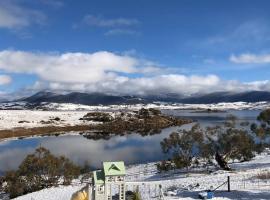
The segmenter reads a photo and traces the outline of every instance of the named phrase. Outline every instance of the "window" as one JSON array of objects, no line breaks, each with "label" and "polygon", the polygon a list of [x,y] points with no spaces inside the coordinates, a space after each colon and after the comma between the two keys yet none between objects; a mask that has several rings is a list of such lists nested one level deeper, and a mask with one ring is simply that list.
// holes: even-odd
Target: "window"
[{"label": "window", "polygon": [[99,185],[101,186],[97,186],[98,195],[99,194],[103,194],[104,192],[104,185]]}]

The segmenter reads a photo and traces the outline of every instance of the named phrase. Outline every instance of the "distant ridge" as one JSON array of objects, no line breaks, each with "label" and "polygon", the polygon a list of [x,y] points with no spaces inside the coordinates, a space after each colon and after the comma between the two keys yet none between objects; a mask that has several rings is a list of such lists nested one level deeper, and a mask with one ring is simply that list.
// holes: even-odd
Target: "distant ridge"
[{"label": "distant ridge", "polygon": [[252,102],[266,101],[270,101],[270,92],[264,91],[251,91],[249,92],[236,93],[226,92],[217,92],[204,95],[194,96],[196,97],[185,98],[180,100],[181,103],[200,104],[220,103],[221,102],[237,102],[241,101],[244,102]]},{"label": "distant ridge", "polygon": [[74,92],[66,94],[58,94],[51,92],[39,92],[31,96],[20,100],[30,103],[52,102],[55,103],[72,103],[77,104],[92,105],[96,105],[103,104],[101,105],[121,104],[131,104],[144,103],[142,99],[137,97],[129,96],[118,96],[110,95],[99,93],[86,93]]},{"label": "distant ridge", "polygon": [[24,101],[30,103],[52,102],[53,103],[69,103],[89,105],[97,105],[128,104],[149,103],[158,102],[156,101],[165,102],[175,103],[196,104],[205,104],[225,102],[240,102],[238,101],[247,102],[251,102],[270,101],[270,92],[264,91],[254,91],[237,93],[227,92],[218,92],[202,95],[195,95],[191,97],[185,97],[175,94],[165,94],[146,96],[123,96],[111,95],[100,93],[86,93],[74,92],[66,94],[58,94],[53,92],[43,91],[27,97],[16,101]]}]

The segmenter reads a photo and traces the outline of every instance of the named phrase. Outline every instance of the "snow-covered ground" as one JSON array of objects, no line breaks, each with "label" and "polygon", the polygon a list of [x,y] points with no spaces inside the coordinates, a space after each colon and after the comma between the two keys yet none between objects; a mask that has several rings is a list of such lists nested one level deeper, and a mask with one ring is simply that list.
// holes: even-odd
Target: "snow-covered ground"
[{"label": "snow-covered ground", "polygon": [[70,186],[63,186],[46,189],[36,192],[31,193],[26,195],[15,198],[14,200],[70,200],[73,194],[80,190],[80,189],[84,187],[84,185],[74,185]]},{"label": "snow-covered ground", "polygon": [[[158,102],[150,104],[145,104],[123,105],[111,105],[105,106],[101,105],[97,106],[91,106],[78,104],[64,103],[47,103],[45,102],[40,105],[36,107],[34,105],[34,109],[45,110],[71,111],[86,110],[84,111],[109,110],[137,110],[143,107],[146,108],[172,109],[209,109],[223,110],[234,109],[238,110],[249,109],[264,109],[270,106],[270,102],[257,102],[253,103],[243,102],[223,103],[209,104],[192,104],[170,103]],[[29,109],[29,105],[32,105],[24,102],[16,102],[12,103],[0,103],[0,109],[7,109],[5,110],[14,109],[23,109],[21,110]]]},{"label": "snow-covered ground", "polygon": [[[198,193],[207,190],[216,188],[226,182],[228,176],[230,176],[231,184],[231,193],[227,192],[227,184],[225,184],[215,191],[215,199],[248,199],[252,200],[261,199],[270,199],[270,179],[266,180],[260,180],[256,178],[257,175],[266,172],[270,172],[270,152],[268,151],[260,155],[257,155],[252,161],[240,163],[236,163],[231,165],[235,171],[230,172],[219,170],[210,174],[203,172],[205,171],[194,170],[194,172],[174,172],[163,174],[157,174],[153,175],[147,174],[147,171],[153,171],[154,167],[153,164],[142,165],[138,165],[128,169],[128,173],[139,174],[134,177],[128,177],[132,184],[139,185],[139,188],[142,194],[144,200],[152,199],[159,194],[159,185],[162,185],[164,193],[173,193],[177,196],[165,196],[165,200],[180,199],[198,199]],[[132,181],[133,178],[136,181]]]},{"label": "snow-covered ground", "polygon": [[172,104],[159,102],[161,103],[149,104],[143,104],[125,105],[121,105],[99,106],[91,106],[76,104],[69,104],[65,103],[61,104],[56,103],[44,104],[44,108],[52,110],[126,110],[124,109],[131,110],[138,110],[142,108],[148,108],[169,109],[203,109],[224,110],[233,109],[237,110],[250,109],[250,110],[255,109],[264,109],[270,106],[270,102],[258,102],[254,103],[240,102],[228,103],[206,104],[182,104],[174,103]]},{"label": "snow-covered ground", "polygon": [[[20,127],[28,128],[37,127],[48,126],[52,125],[54,126],[58,126],[79,125],[87,123],[79,119],[81,118],[88,112],[86,111],[41,111],[21,110],[0,110],[0,130],[10,129]],[[61,119],[59,121],[53,120],[57,117]]]},{"label": "snow-covered ground", "polygon": [[[270,180],[260,180],[255,177],[260,173],[270,172],[270,153],[269,151],[255,157],[252,161],[241,163],[237,163],[230,165],[236,170],[231,172],[221,171],[223,170],[216,171],[210,174],[197,171],[195,172],[172,172],[164,174],[157,174],[155,168],[155,164],[153,163],[130,166],[127,167],[127,190],[134,190],[138,187],[143,200],[158,199],[157,196],[160,194],[159,185],[162,185],[162,189],[164,193],[176,194],[176,196],[164,196],[164,200],[169,200],[178,199],[189,200],[198,199],[198,193],[213,188],[215,188],[226,182],[228,176],[230,176],[231,182],[231,192],[227,192],[227,184],[223,185],[214,193],[215,199],[220,200],[236,200],[240,199],[247,200],[270,200]],[[30,199],[39,200],[69,200],[73,193],[81,189],[84,185],[75,184],[75,186],[62,186],[58,188],[52,188],[33,193],[16,198],[16,200],[32,200]]]},{"label": "snow-covered ground", "polygon": [[[39,127],[51,125],[56,126],[81,125],[85,124],[89,124],[89,122],[85,122],[79,119],[83,117],[87,112],[92,111],[108,111],[131,110],[138,110],[142,108],[147,108],[168,109],[172,110],[177,109],[190,109],[203,110],[207,109],[218,110],[227,110],[232,109],[236,110],[251,109],[264,109],[270,107],[270,103],[266,102],[249,103],[243,102],[237,102],[233,103],[204,104],[167,104],[163,103],[151,104],[122,105],[100,106],[91,106],[76,104],[71,104],[45,103],[39,108],[44,110],[33,110],[25,109],[25,103],[12,103],[0,104],[0,130],[22,127],[26,128]],[[60,118],[60,121],[50,120],[56,118],[56,117]],[[23,110],[11,110],[15,108]],[[43,111],[48,110],[50,111]]]}]

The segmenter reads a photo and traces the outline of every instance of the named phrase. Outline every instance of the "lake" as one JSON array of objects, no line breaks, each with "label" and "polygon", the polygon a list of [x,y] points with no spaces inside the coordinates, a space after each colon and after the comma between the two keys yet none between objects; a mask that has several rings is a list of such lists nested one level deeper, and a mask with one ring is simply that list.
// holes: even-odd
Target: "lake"
[{"label": "lake", "polygon": [[[136,133],[123,136],[114,136],[107,140],[103,139],[95,140],[86,138],[80,135],[71,134],[55,137],[56,136],[42,137],[36,137],[17,140],[9,140],[0,142],[0,172],[17,168],[26,155],[33,152],[40,145],[50,150],[53,154],[60,155],[64,155],[72,160],[76,163],[82,165],[87,161],[92,168],[100,167],[102,161],[110,161],[123,160],[127,164],[131,164],[142,163],[164,159],[165,157],[160,148],[160,142],[171,133],[179,129],[180,127],[171,127],[166,129],[165,129],[159,134],[148,136],[142,136]],[[170,114],[176,116],[190,118],[201,123],[202,125],[207,126],[223,123],[227,115],[232,114],[238,117],[242,121],[247,121],[252,122],[256,120],[256,118],[260,112],[259,110],[243,110],[239,111],[235,110],[230,110],[226,112],[210,113],[202,113],[194,112],[194,110],[165,110],[164,113]],[[183,125],[181,128],[190,128],[192,125]]]}]

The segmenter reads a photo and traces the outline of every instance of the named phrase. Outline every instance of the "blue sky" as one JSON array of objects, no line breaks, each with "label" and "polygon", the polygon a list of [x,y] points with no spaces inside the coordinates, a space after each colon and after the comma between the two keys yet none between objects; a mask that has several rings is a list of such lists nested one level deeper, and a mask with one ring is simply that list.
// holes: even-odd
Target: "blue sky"
[{"label": "blue sky", "polygon": [[270,2],[266,0],[253,1],[249,0],[226,0],[222,1],[210,0],[199,1],[195,0],[138,0],[134,1],[128,0],[102,0],[94,1],[80,0],[76,1],[68,0],[1,0],[0,5],[0,96],[9,93],[25,91],[37,91],[42,89],[87,91],[88,92],[98,91],[112,93],[130,93],[139,94],[173,92],[181,94],[187,94],[225,90],[231,91],[260,90],[270,90],[269,78],[270,74]]}]

